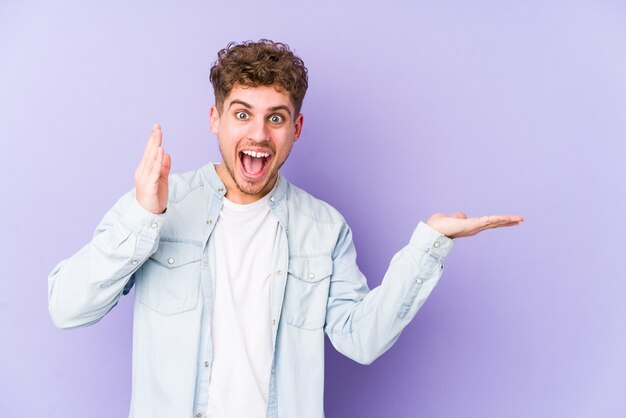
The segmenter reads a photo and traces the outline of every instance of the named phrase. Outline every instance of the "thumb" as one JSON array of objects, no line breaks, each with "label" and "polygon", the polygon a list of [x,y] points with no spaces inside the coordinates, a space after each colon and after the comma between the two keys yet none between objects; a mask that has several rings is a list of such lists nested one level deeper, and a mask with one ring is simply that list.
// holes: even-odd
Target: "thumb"
[{"label": "thumb", "polygon": [[467,215],[463,212],[456,212],[451,215],[450,216],[454,218],[461,219],[467,219]]}]

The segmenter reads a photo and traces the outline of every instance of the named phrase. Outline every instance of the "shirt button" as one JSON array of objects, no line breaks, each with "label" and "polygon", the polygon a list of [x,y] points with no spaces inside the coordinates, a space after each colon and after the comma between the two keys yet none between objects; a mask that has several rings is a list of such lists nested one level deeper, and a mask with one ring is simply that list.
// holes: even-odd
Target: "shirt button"
[{"label": "shirt button", "polygon": [[223,191],[224,193],[224,189],[220,187],[219,189],[218,187],[218,192],[222,193]]},{"label": "shirt button", "polygon": [[202,418],[202,414],[201,413],[197,413],[196,416],[196,418]]},{"label": "shirt button", "polygon": [[276,200],[274,196],[271,196],[270,199],[271,202],[275,202],[275,200]]},{"label": "shirt button", "polygon": [[436,249],[437,248],[440,246],[440,242],[439,241],[435,241],[433,245]]},{"label": "shirt button", "polygon": [[174,264],[175,260],[173,258],[169,258],[167,261],[169,265],[170,263],[170,265]]},{"label": "shirt button", "polygon": [[158,228],[158,224],[159,223],[155,222],[153,224],[152,222],[152,226],[151,224],[152,229],[156,229]]},{"label": "shirt button", "polygon": [[208,267],[209,265],[208,261],[204,261],[203,264],[204,267]]},{"label": "shirt button", "polygon": [[272,325],[275,325],[276,324],[276,320],[274,318],[272,321]]},{"label": "shirt button", "polygon": [[212,220],[210,219],[205,222],[209,225],[213,224],[212,223]]},{"label": "shirt button", "polygon": [[312,280],[315,279],[315,274],[313,273],[309,273],[308,276],[308,278]]},{"label": "shirt button", "polygon": [[278,276],[282,275],[282,270],[278,270],[277,273],[277,275],[280,275]]},{"label": "shirt button", "polygon": [[419,278],[417,278],[416,281],[417,284],[420,285],[423,283],[423,279]]},{"label": "shirt button", "polygon": [[207,361],[204,362],[204,367],[207,368],[209,367],[209,362]]},{"label": "shirt button", "polygon": [[131,263],[132,265],[136,265],[138,264],[138,260],[134,259],[132,261],[131,259]]}]

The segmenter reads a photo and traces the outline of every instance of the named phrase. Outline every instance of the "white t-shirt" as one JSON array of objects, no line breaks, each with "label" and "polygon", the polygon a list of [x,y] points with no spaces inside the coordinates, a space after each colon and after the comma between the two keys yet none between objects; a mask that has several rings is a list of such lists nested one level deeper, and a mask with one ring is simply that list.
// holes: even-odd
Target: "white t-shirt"
[{"label": "white t-shirt", "polygon": [[258,201],[244,205],[236,204],[224,198],[224,204],[214,230],[215,264],[215,299],[212,324],[213,356],[207,414],[208,418],[261,418],[266,416],[267,403],[272,356],[271,295],[271,282],[275,245],[279,239],[279,221],[269,212],[268,195]]}]

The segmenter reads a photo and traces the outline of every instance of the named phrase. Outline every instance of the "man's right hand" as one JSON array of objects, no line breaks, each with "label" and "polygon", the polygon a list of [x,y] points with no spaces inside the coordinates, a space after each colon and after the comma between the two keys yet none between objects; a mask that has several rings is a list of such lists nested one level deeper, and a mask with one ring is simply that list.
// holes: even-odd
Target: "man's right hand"
[{"label": "man's right hand", "polygon": [[168,177],[171,166],[171,157],[166,153],[161,145],[162,141],[162,132],[159,124],[155,124],[149,138],[141,161],[134,174],[136,197],[141,206],[148,211],[154,214],[161,214],[165,212],[168,200]]}]

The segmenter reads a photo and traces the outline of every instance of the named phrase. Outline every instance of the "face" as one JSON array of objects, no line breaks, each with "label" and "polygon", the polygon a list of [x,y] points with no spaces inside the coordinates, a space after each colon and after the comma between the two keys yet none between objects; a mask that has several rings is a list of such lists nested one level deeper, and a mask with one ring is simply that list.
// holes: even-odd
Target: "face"
[{"label": "face", "polygon": [[221,112],[213,105],[210,111],[210,119],[211,131],[217,136],[223,163],[216,167],[217,172],[227,189],[226,197],[236,203],[249,203],[257,200],[269,193],[276,183],[278,171],[288,157],[294,142],[299,138],[302,129],[303,115],[294,115],[295,110],[288,93],[278,92],[274,86],[244,87],[236,85],[224,100]]}]

